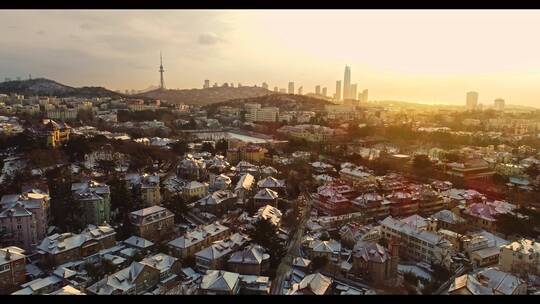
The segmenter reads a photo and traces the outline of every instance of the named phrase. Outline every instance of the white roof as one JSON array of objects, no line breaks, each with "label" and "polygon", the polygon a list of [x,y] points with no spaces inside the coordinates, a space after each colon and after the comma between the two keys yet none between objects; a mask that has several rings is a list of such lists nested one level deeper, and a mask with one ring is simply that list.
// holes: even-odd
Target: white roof
[{"label": "white roof", "polygon": [[278,198],[278,194],[277,192],[267,188],[265,188],[260,190],[259,190],[255,196],[254,195],[254,199],[267,200],[274,200]]},{"label": "white roof", "polygon": [[144,249],[150,247],[154,245],[154,243],[150,241],[140,237],[136,236],[132,236],[127,239],[123,241],[126,244],[135,247]]},{"label": "white roof", "polygon": [[314,273],[316,274],[311,274],[305,277],[298,285],[298,289],[303,289],[307,288],[313,293],[317,295],[324,295],[332,283],[332,279],[323,275],[319,273]]},{"label": "white roof", "polygon": [[239,282],[239,274],[237,273],[230,272],[219,270],[210,270],[203,276],[200,288],[203,289],[213,290],[228,291],[232,291]]}]

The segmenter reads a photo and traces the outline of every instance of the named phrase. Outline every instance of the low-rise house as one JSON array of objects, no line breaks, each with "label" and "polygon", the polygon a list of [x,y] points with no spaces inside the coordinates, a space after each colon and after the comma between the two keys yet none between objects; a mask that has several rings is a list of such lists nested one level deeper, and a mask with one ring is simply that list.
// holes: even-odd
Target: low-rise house
[{"label": "low-rise house", "polygon": [[150,207],[135,211],[130,213],[129,217],[132,224],[135,228],[135,232],[137,236],[156,242],[158,242],[168,237],[174,231],[174,214],[167,209],[159,206]]},{"label": "low-rise house", "polygon": [[288,294],[293,295],[327,295],[332,294],[332,288],[333,282],[332,278],[326,276],[319,273],[315,273],[309,275],[305,277],[298,283],[294,284]]},{"label": "low-rise house", "polygon": [[231,178],[224,174],[217,175],[213,174],[210,174],[210,180],[209,185],[210,189],[215,190],[225,190],[230,188],[231,184],[232,183]]},{"label": "low-rise house", "polygon": [[0,294],[4,294],[10,291],[16,287],[22,285],[26,280],[26,256],[24,250],[18,247],[10,246],[12,247],[0,248]]},{"label": "low-rise house", "polygon": [[256,214],[257,221],[258,220],[267,220],[274,225],[278,227],[280,226],[282,217],[282,214],[280,210],[274,207],[269,205],[266,205],[260,208],[259,208]]},{"label": "low-rise house", "polygon": [[198,292],[199,294],[208,295],[234,295],[239,294],[240,290],[240,275],[236,273],[219,270],[210,270],[203,276]]},{"label": "low-rise house", "polygon": [[268,270],[269,264],[270,255],[266,253],[264,249],[259,245],[252,245],[243,250],[233,253],[226,263],[230,271],[238,273],[244,275],[254,275],[259,276]]},{"label": "low-rise house", "polygon": [[310,257],[312,259],[316,257],[325,257],[331,262],[336,263],[340,262],[341,243],[332,239],[327,241],[315,240],[309,243],[307,250]]},{"label": "low-rise house", "polygon": [[126,175],[126,180],[128,187],[128,189],[135,190],[134,192],[139,193],[145,207],[148,207],[160,204],[162,199],[160,189],[160,177],[156,174],[151,175],[145,174],[132,173]]},{"label": "low-rise house", "polygon": [[352,269],[354,273],[362,275],[370,279],[369,280],[378,284],[393,278],[397,277],[397,267],[399,259],[397,246],[391,246],[390,250],[383,247],[376,243],[370,242],[360,241],[355,244],[353,251],[353,258]]},{"label": "low-rise house", "polygon": [[479,228],[494,231],[492,230],[497,230],[497,218],[499,215],[506,214],[510,212],[516,208],[514,205],[503,202],[494,201],[496,202],[476,203],[472,204],[464,209],[462,213],[463,217],[470,223],[475,226]]},{"label": "low-rise house", "polygon": [[178,276],[181,271],[181,264],[180,260],[176,258],[163,253],[159,253],[152,256],[146,258],[141,261],[142,264],[148,265],[160,271],[159,284],[159,289],[161,293],[165,292],[165,291],[174,287],[174,283],[178,280]]},{"label": "low-rise house", "polygon": [[254,187],[253,186],[255,182],[255,180],[254,176],[248,173],[247,173],[243,175],[242,175],[237,183],[236,187],[235,187],[234,191],[238,198],[245,201],[249,196],[252,192]]},{"label": "low-rise house", "polygon": [[207,184],[196,181],[189,181],[191,182],[185,184],[182,189],[182,195],[185,199],[189,200],[195,198],[200,198],[206,195],[206,194],[208,190],[208,186]]},{"label": "low-rise house", "polygon": [[187,179],[194,179],[196,180],[205,177],[206,173],[207,173],[206,168],[206,164],[203,160],[199,159],[195,159],[192,154],[188,154],[185,159],[181,161],[178,167],[178,176]]},{"label": "low-rise house", "polygon": [[85,293],[71,285],[67,285],[51,293],[48,294],[50,295],[86,295],[86,293]]},{"label": "low-rise house", "polygon": [[523,295],[527,293],[527,286],[526,282],[516,276],[493,267],[480,270],[474,273],[463,275],[454,279],[447,292],[452,295]]},{"label": "low-rise house", "polygon": [[499,258],[499,266],[501,270],[514,273],[523,274],[531,274],[540,275],[540,244],[534,240],[528,239],[521,239],[501,247]]},{"label": "low-rise house", "polygon": [[440,229],[446,229],[454,231],[454,230],[467,222],[462,217],[447,209],[436,212],[429,217],[437,221],[437,228]]},{"label": "low-rise house", "polygon": [[222,215],[233,208],[237,200],[237,196],[229,190],[219,190],[202,198],[196,202],[196,207],[203,211],[211,213],[215,215]]},{"label": "low-rise house", "polygon": [[139,250],[146,250],[146,251],[150,250],[154,247],[154,243],[150,241],[140,237],[136,236],[132,236],[122,242],[128,247],[133,248]]},{"label": "low-rise house", "polygon": [[161,274],[160,270],[148,264],[140,262],[134,262],[129,266],[111,275],[108,275],[104,278],[88,288],[87,292],[92,295],[137,295],[143,294],[152,288],[159,284]]},{"label": "low-rise house", "polygon": [[91,180],[88,180],[72,184],[71,189],[75,203],[80,205],[83,213],[82,218],[84,225],[100,225],[106,222],[110,222],[110,188],[108,185]]},{"label": "low-rise house", "polygon": [[79,234],[70,233],[56,234],[46,237],[37,248],[38,252],[41,256],[41,263],[45,266],[55,266],[83,259],[92,262],[99,260],[98,254],[100,250],[106,249],[114,246],[116,242],[116,232],[111,226],[107,225],[97,226],[90,225]]},{"label": "low-rise house", "polygon": [[215,269],[222,269],[227,261],[231,253],[242,248],[249,240],[247,236],[240,233],[235,233],[227,239],[215,242],[211,245],[203,249],[195,254],[197,268],[204,270]]},{"label": "low-rise house", "polygon": [[169,242],[167,245],[174,256],[181,258],[185,258],[194,254],[204,248],[208,246],[214,242],[222,240],[230,236],[231,233],[229,228],[216,222],[187,232],[182,236]]},{"label": "low-rise house", "polygon": [[277,192],[273,190],[267,188],[263,188],[256,193],[253,199],[255,208],[259,208],[268,205],[275,207],[277,207],[278,200],[279,196]]},{"label": "low-rise house", "polygon": [[285,187],[285,181],[283,180],[279,180],[273,177],[269,176],[257,182],[258,189],[262,189],[267,188],[272,190],[278,193],[284,193]]},{"label": "low-rise house", "polygon": [[250,275],[239,275],[240,283],[240,294],[245,295],[269,295],[270,291],[270,278],[266,276]]},{"label": "low-rise house", "polygon": [[66,282],[59,277],[55,275],[51,275],[44,278],[39,278],[21,285],[22,288],[11,294],[14,295],[43,295],[51,293],[58,290],[64,286]]}]

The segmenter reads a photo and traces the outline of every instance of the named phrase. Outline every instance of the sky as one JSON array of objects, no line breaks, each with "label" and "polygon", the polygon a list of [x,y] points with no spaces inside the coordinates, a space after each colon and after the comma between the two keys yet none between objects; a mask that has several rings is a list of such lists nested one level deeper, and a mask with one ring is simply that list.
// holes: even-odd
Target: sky
[{"label": "sky", "polygon": [[163,53],[166,88],[201,88],[205,79],[218,83],[229,82],[260,86],[263,81],[272,87],[286,88],[289,81],[294,81],[296,88],[303,86],[303,93],[314,92],[316,84],[327,88],[330,95],[334,93],[336,80],[342,79],[345,65],[351,66],[353,83],[358,83],[358,89],[369,89],[369,100],[397,100],[430,103],[464,104],[466,91],[478,91],[481,104],[492,105],[494,98],[504,98],[507,104],[540,106],[540,40],[535,36],[540,30],[540,10],[222,10],[1,10],[0,15],[0,81],[6,78],[46,77],[71,86],[102,86],[115,90],[134,89],[139,90],[159,85],[159,52]]}]

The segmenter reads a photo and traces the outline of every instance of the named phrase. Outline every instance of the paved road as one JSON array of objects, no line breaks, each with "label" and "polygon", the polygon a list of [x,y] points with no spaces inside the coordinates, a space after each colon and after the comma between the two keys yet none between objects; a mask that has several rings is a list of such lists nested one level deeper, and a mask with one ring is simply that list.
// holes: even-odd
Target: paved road
[{"label": "paved road", "polygon": [[299,200],[304,200],[306,203],[302,213],[300,221],[294,234],[289,240],[287,247],[287,254],[282,258],[281,262],[276,271],[276,275],[271,286],[270,294],[277,295],[282,294],[283,284],[291,270],[294,257],[301,256],[301,252],[300,247],[306,224],[311,212],[312,200],[311,196],[305,192],[299,198]]}]

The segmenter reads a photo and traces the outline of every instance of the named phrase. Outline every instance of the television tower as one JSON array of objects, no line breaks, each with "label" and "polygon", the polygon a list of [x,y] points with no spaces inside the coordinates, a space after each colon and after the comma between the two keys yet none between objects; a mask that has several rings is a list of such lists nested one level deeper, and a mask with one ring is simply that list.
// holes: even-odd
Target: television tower
[{"label": "television tower", "polygon": [[163,76],[164,70],[162,62],[162,55],[160,50],[160,67],[159,71],[160,75],[160,88],[161,90],[165,89],[164,82],[164,78]]}]

